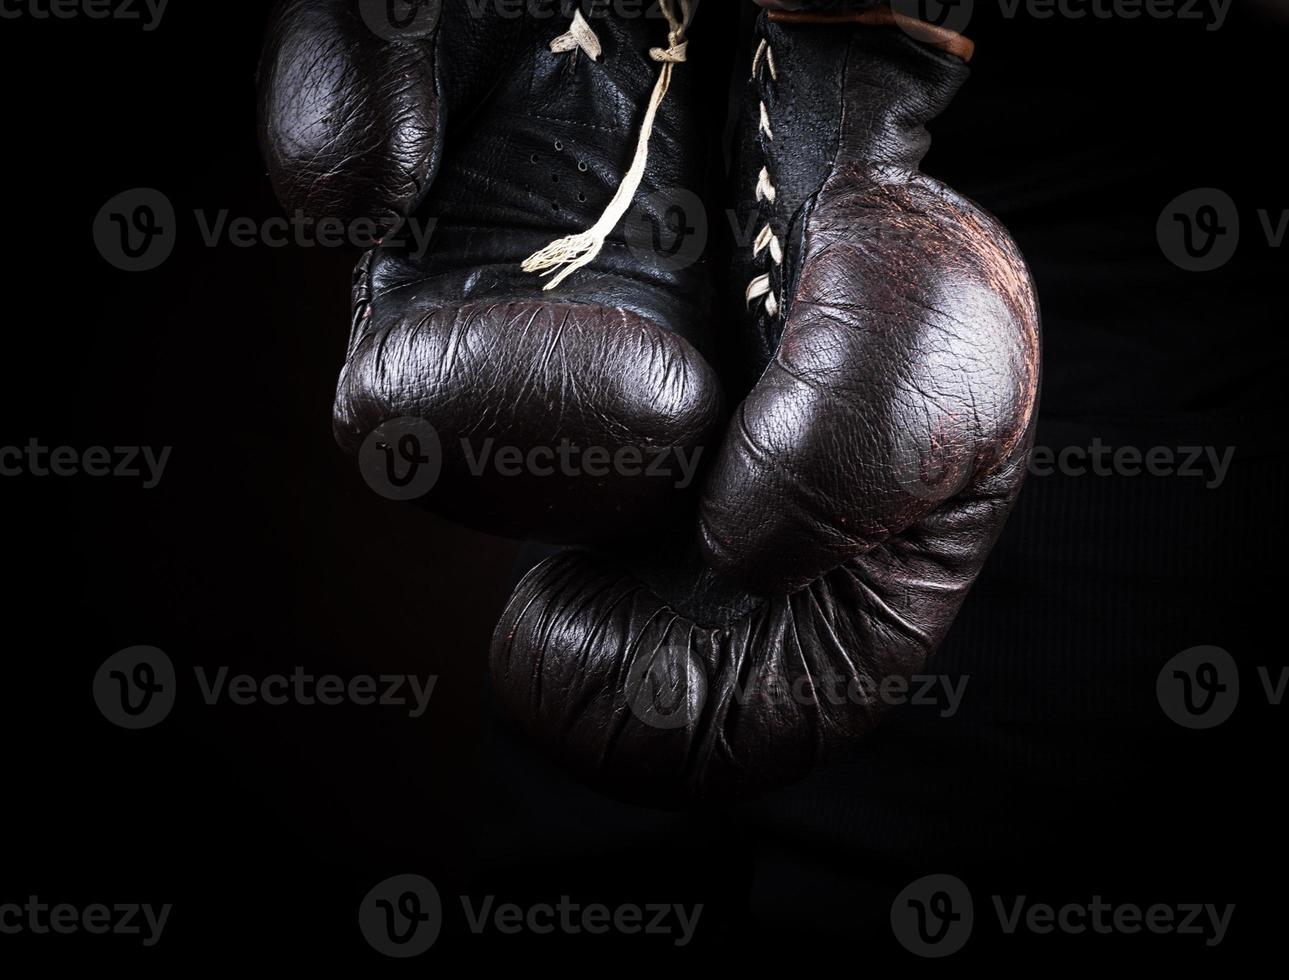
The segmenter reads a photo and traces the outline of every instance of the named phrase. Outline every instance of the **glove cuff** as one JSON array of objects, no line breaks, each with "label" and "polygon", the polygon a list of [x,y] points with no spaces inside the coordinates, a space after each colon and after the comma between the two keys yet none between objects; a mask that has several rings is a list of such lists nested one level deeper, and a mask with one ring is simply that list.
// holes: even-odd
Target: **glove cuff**
[{"label": "glove cuff", "polygon": [[894,10],[888,4],[868,1],[797,3],[788,6],[776,0],[756,0],[759,4],[767,9],[770,21],[781,24],[854,25],[883,28],[897,27],[918,42],[957,58],[965,64],[973,58],[975,47],[974,42],[954,30],[918,19]]}]

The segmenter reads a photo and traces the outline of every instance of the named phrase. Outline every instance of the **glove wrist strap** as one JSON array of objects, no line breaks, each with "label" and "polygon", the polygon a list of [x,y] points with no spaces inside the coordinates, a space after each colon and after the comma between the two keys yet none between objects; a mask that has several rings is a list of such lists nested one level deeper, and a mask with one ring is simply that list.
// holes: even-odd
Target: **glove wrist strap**
[{"label": "glove wrist strap", "polygon": [[861,10],[811,11],[770,10],[766,14],[772,22],[783,24],[824,25],[850,24],[868,27],[898,27],[920,42],[956,57],[966,63],[972,59],[975,47],[974,42],[952,30],[898,13],[886,5]]}]

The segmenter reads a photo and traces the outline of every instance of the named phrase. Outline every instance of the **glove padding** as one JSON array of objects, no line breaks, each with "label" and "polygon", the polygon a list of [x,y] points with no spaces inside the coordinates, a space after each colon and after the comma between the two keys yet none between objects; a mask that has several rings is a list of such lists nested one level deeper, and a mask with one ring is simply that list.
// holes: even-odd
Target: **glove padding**
[{"label": "glove padding", "polygon": [[[701,499],[701,562],[628,566],[579,553],[561,555],[533,569],[517,589],[494,636],[492,669],[499,700],[521,727],[573,770],[612,794],[654,804],[752,795],[794,781],[855,743],[880,718],[882,683],[918,672],[943,639],[1009,513],[1025,475],[1039,388],[1038,314],[1029,273],[1004,228],[965,199],[914,169],[927,145],[922,124],[940,110],[965,76],[963,65],[892,30],[863,30],[839,39],[834,31],[779,27],[762,20],[761,37],[777,55],[774,80],[763,67],[750,90],[739,182],[760,185],[763,166],[778,185],[772,200],[761,190],[742,210],[760,208],[776,231],[781,261],[767,248],[735,264],[739,277],[774,262],[769,294],[757,289],[742,332],[748,350],[774,352],[754,388],[736,413]],[[801,153],[801,130],[832,133],[832,142]],[[818,92],[841,93],[840,105],[821,107]]]}]

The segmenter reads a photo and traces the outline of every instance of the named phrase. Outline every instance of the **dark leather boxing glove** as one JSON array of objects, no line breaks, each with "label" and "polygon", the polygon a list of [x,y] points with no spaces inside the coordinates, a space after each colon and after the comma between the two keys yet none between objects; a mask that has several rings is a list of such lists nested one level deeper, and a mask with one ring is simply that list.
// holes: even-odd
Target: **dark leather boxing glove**
[{"label": "dark leather boxing glove", "polygon": [[[689,0],[670,0],[646,13],[591,3],[502,4],[449,0],[408,4],[403,22],[381,23],[391,4],[361,0],[286,0],[273,18],[261,68],[261,139],[275,188],[284,205],[315,219],[374,222],[385,241],[364,256],[355,274],[352,334],[335,401],[334,428],[339,445],[355,454],[386,421],[410,418],[432,425],[441,455],[441,473],[424,503],[451,518],[496,533],[577,542],[645,527],[665,513],[700,449],[723,423],[719,381],[701,352],[708,341],[712,288],[710,269],[654,237],[674,224],[676,201],[703,193],[712,123],[725,98],[702,77],[723,68],[716,43],[698,55]],[[428,249],[418,236],[434,223]]]},{"label": "dark leather boxing glove", "polygon": [[782,23],[762,14],[749,67],[736,174],[739,222],[750,238],[732,263],[748,381],[732,375],[731,386],[754,383],[730,426],[701,498],[699,563],[614,563],[575,551],[538,565],[520,584],[494,636],[492,670],[500,701],[522,728],[570,767],[612,793],[651,802],[746,796],[793,781],[855,743],[882,714],[882,684],[919,671],[945,635],[1012,507],[1026,472],[1039,385],[1039,318],[1029,272],[1005,230],[979,208],[917,169],[929,143],[924,125],[944,108],[967,76],[962,39],[943,35],[920,42],[904,29],[841,18],[822,24]]}]

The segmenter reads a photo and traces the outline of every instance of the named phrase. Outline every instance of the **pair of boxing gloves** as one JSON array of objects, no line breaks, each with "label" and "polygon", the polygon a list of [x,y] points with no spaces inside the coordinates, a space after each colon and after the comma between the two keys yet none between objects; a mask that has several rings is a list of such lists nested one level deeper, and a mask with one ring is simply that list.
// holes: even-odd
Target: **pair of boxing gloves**
[{"label": "pair of boxing gloves", "polygon": [[[882,715],[885,684],[920,671],[948,630],[1013,505],[1027,469],[1039,384],[1039,320],[1031,276],[1004,228],[973,204],[917,169],[929,143],[926,128],[967,78],[968,41],[870,2],[760,2],[750,43],[735,45],[744,5],[665,0],[650,10],[594,1],[524,4],[450,0],[389,6],[352,0],[284,0],[271,21],[260,77],[262,145],[282,204],[316,218],[376,221],[386,242],[363,256],[354,277],[352,333],[335,400],[335,437],[354,454],[400,419],[432,426],[440,454],[438,479],[421,502],[447,517],[494,533],[576,546],[538,565],[519,584],[494,635],[491,670],[498,699],[515,724],[560,761],[605,791],[651,804],[747,796],[792,782],[855,745]],[[730,110],[730,71],[742,79],[730,167],[716,148]],[[398,230],[416,218],[434,227],[428,247]]]}]

